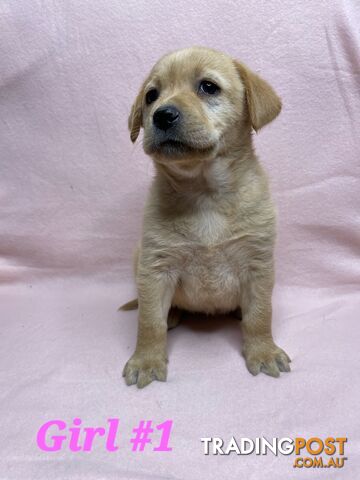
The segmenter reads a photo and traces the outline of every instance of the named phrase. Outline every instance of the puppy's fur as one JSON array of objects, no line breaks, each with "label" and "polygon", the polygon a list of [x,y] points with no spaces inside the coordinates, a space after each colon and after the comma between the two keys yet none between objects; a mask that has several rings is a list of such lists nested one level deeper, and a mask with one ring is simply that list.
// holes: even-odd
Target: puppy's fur
[{"label": "puppy's fur", "polygon": [[[154,161],[156,173],[145,209],[142,240],[135,256],[135,272],[138,291],[139,323],[136,350],[125,366],[123,374],[128,385],[135,384],[142,388],[154,380],[166,381],[167,372],[167,328],[177,323],[182,310],[214,314],[242,309],[243,352],[248,370],[256,376],[260,371],[275,377],[289,370],[290,357],[273,342],[271,330],[272,305],[271,300],[274,278],[273,253],[275,234],[275,216],[266,177],[253,150],[251,132],[257,131],[276,117],[281,109],[281,101],[270,85],[242,64],[219,52],[201,47],[195,47],[178,51],[165,56],[156,64],[143,84],[132,108],[129,120],[130,137],[133,142],[137,139],[140,129],[144,128],[144,150]],[[158,108],[171,105],[181,114],[175,127],[160,131],[154,124],[154,113]],[[199,88],[202,81],[214,82],[219,88],[215,94],[207,94]],[[148,92],[155,89],[159,98],[146,102]]]}]

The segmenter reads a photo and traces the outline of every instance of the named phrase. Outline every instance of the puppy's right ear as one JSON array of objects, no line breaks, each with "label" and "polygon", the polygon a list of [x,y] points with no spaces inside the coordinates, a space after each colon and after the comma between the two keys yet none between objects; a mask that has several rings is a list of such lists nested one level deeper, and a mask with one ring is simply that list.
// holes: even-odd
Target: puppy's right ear
[{"label": "puppy's right ear", "polygon": [[144,88],[144,84],[140,90],[131,109],[131,111],[128,120],[128,126],[130,133],[130,140],[134,143],[138,137],[140,130],[143,125],[142,121],[143,113],[142,108],[143,102]]}]

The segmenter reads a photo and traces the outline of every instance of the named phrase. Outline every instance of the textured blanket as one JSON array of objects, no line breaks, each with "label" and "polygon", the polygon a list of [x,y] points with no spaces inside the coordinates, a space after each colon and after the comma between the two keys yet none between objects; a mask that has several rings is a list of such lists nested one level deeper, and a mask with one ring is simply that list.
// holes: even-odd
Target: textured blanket
[{"label": "textured blanket", "polygon": [[[0,478],[5,480],[186,479],[360,479],[359,371],[360,317],[360,133],[360,5],[356,0],[303,2],[265,1],[189,1],[35,1],[3,0],[0,5],[0,316],[1,328],[0,351]],[[117,312],[118,305],[135,297],[131,255],[140,233],[142,210],[153,169],[139,142],[133,147],[127,135],[127,116],[140,84],[154,62],[166,51],[200,43],[230,53],[269,81],[282,98],[284,107],[279,118],[253,138],[259,155],[269,176],[278,213],[273,330],[276,342],[292,356],[292,372],[275,379],[262,375],[251,377],[240,354],[241,338],[237,323],[232,318],[190,318],[169,334],[169,374],[167,383],[154,382],[144,390],[124,386],[121,370],[134,348],[136,337],[136,312]],[[221,437],[225,451],[233,436],[240,446],[241,439],[346,438],[343,468],[294,467],[295,458],[315,457],[304,448],[296,455],[219,453],[204,455],[204,438]],[[142,420],[145,440],[139,444],[136,430]]]}]

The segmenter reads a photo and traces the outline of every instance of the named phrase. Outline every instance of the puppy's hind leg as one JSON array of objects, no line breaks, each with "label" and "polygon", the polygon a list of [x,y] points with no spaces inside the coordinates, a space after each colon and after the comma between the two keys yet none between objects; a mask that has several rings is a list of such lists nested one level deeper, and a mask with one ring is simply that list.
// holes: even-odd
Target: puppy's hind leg
[{"label": "puppy's hind leg", "polygon": [[183,312],[182,310],[176,307],[171,307],[170,311],[169,311],[167,323],[168,327],[168,330],[170,330],[176,327],[180,323]]}]

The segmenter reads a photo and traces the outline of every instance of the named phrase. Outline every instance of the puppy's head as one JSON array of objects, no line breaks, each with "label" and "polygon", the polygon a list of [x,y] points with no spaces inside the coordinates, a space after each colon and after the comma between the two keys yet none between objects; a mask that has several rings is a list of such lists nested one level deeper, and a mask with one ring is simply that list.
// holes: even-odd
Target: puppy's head
[{"label": "puppy's head", "polygon": [[144,128],[144,151],[161,163],[177,160],[194,162],[213,158],[228,148],[229,139],[241,138],[253,128],[256,131],[274,119],[281,110],[281,102],[271,86],[242,64],[219,52],[201,47],[194,47],[174,52],[165,56],[156,64],[143,84],[130,112],[129,123],[130,136],[133,143],[137,139],[140,129]]}]

